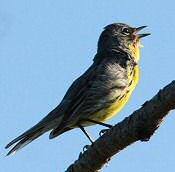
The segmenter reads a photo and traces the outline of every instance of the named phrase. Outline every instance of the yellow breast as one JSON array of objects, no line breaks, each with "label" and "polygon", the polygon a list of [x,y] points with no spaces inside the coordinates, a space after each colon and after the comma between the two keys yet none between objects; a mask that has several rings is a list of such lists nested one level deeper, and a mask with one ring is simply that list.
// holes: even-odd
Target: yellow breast
[{"label": "yellow breast", "polygon": [[[127,75],[128,73],[128,87],[121,91],[121,96],[113,103],[108,107],[110,108],[103,109],[95,114],[91,116],[92,119],[97,121],[104,122],[105,122],[115,116],[125,105],[129,99],[133,90],[134,90],[138,82],[139,78],[139,69],[138,65],[135,65],[133,68],[132,66],[128,64]],[[131,52],[132,50],[132,55],[134,58],[134,60],[136,63],[137,64],[140,55],[139,46],[136,46],[132,44],[130,47]],[[92,123],[88,123],[85,125],[92,125]],[[116,95],[112,95],[110,96],[114,96]]]},{"label": "yellow breast", "polygon": [[[128,87],[127,89],[128,91],[125,90],[123,94],[124,94],[122,98],[123,99],[118,100],[109,107],[104,113],[106,113],[106,115],[103,119],[102,122],[104,122],[112,118],[113,117],[122,109],[129,99],[133,90],[134,90],[138,82],[139,78],[139,69],[138,65],[136,65],[135,66],[133,71],[133,75],[131,75],[131,71],[129,69],[128,72]],[[133,43],[129,46],[131,53],[132,51],[132,56],[134,57],[134,61],[137,63],[139,60],[140,56],[140,52],[139,48],[140,44],[140,40],[137,40],[137,42]],[[130,83],[132,84],[129,84]]]},{"label": "yellow breast", "polygon": [[102,112],[101,111],[101,115],[103,112],[103,118],[101,118],[101,122],[104,122],[110,119],[116,115],[125,105],[129,99],[133,90],[134,90],[138,82],[139,78],[139,69],[137,64],[134,68],[134,74],[130,79],[132,80],[132,84],[129,86],[128,86],[127,90],[123,91],[123,97],[121,99],[117,99],[116,102],[113,103],[109,108]]}]

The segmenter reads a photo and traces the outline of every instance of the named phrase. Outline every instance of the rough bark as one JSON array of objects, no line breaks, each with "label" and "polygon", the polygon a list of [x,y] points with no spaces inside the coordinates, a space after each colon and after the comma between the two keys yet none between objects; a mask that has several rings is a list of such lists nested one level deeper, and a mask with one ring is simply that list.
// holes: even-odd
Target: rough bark
[{"label": "rough bark", "polygon": [[157,93],[151,100],[147,101],[143,104],[141,108],[133,112],[130,116],[126,118],[121,122],[117,124],[109,130],[92,144],[84,153],[80,153],[78,159],[73,164],[69,166],[66,172],[97,172],[103,167],[105,163],[109,161],[111,157],[119,152],[128,146],[137,141],[149,141],[150,137],[151,137],[162,122],[164,118],[171,110],[175,109],[175,81],[173,81]]}]

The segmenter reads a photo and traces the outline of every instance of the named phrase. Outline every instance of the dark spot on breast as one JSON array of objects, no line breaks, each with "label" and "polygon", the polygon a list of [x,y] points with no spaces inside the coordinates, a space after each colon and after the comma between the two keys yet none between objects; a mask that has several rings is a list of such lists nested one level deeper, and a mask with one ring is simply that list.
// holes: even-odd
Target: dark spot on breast
[{"label": "dark spot on breast", "polygon": [[111,87],[111,89],[115,90],[119,89],[123,89],[127,87],[125,86],[119,85],[121,86],[114,85],[116,86]]},{"label": "dark spot on breast", "polygon": [[131,80],[128,86],[131,86],[133,81],[134,80]]},{"label": "dark spot on breast", "polygon": [[119,99],[120,100],[122,100],[126,95],[127,94],[123,94]]},{"label": "dark spot on breast", "polygon": [[117,97],[109,101],[110,105],[112,103],[114,103],[118,100],[120,96],[117,96]]},{"label": "dark spot on breast", "polygon": [[126,93],[129,93],[130,91],[131,90],[127,90]]}]

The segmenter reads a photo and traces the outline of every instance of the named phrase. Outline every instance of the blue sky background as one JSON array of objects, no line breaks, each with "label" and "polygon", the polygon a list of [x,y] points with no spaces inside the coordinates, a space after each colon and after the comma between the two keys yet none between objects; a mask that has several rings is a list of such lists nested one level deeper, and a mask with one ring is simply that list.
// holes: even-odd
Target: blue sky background
[{"label": "blue sky background", "polygon": [[[166,1],[150,0],[141,1],[135,0],[130,1],[114,0],[107,1],[95,0],[84,1],[76,0],[72,1],[42,0],[25,0],[0,0],[0,91],[0,111],[1,117],[0,126],[0,165],[3,172],[36,172],[40,171],[45,172],[62,172],[77,158],[84,145],[89,144],[89,142],[79,129],[68,132],[53,140],[48,140],[48,133],[44,135],[11,157],[5,157],[7,151],[3,148],[9,141],[31,127],[36,123],[57,105],[64,95],[70,84],[88,68],[92,64],[92,60],[96,52],[98,38],[104,26],[116,22],[123,22],[134,26],[149,25],[145,32],[151,32],[152,35],[142,40],[144,46],[141,50],[141,58],[139,64],[141,72],[140,81],[130,100],[123,110],[108,123],[114,124],[120,121],[142,105],[147,100],[153,97],[159,90],[174,79],[175,57],[175,12],[174,8],[175,4],[173,0]],[[167,172],[171,171],[175,171],[175,151],[174,147],[175,143],[175,129],[173,111],[165,120],[163,124],[149,142],[145,143],[138,142],[127,148],[112,158],[110,164],[102,169],[101,172],[129,171],[133,172],[138,171],[146,172],[151,171]],[[88,130],[94,138],[98,138],[98,132],[103,128],[99,126],[88,127]]]}]

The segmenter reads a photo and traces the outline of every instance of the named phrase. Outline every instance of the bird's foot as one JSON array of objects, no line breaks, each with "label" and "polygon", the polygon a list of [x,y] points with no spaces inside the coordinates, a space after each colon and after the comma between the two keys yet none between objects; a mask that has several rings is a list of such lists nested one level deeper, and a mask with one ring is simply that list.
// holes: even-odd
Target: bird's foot
[{"label": "bird's foot", "polygon": [[106,125],[107,128],[108,126],[108,129],[104,129],[99,132],[99,136],[101,136],[105,133],[114,126],[109,124],[104,124]]},{"label": "bird's foot", "polygon": [[88,148],[92,145],[85,145],[83,148],[83,152],[86,152],[84,151],[88,150]]},{"label": "bird's foot", "polygon": [[110,129],[104,129],[100,131],[99,134],[100,137]]},{"label": "bird's foot", "polygon": [[106,161],[107,165],[109,165],[109,163],[111,159],[112,158],[107,158]]}]

